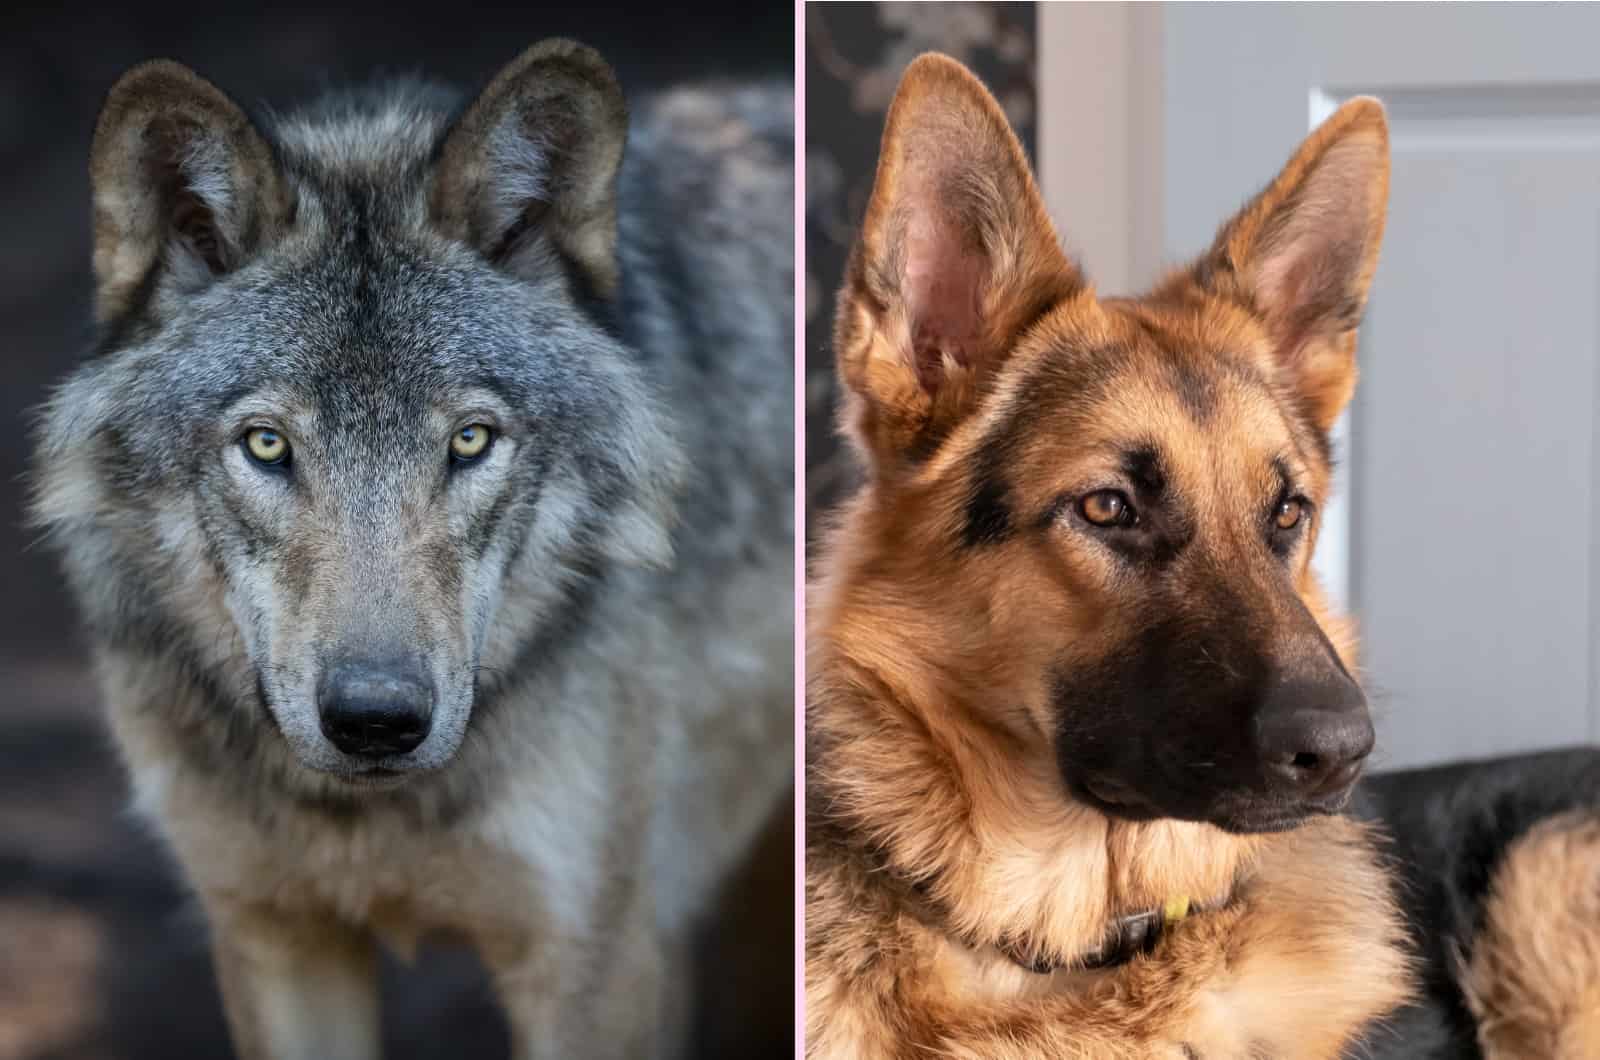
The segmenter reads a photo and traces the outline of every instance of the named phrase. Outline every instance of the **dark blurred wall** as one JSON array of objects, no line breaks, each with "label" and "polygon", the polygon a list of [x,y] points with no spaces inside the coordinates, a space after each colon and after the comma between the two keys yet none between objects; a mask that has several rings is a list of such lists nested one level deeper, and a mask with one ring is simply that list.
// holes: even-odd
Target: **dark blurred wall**
[{"label": "dark blurred wall", "polygon": [[834,300],[854,235],[870,195],[884,119],[900,75],[913,58],[926,51],[942,51],[970,66],[999,99],[1031,158],[1034,148],[1036,22],[1033,3],[863,4],[808,4],[805,27],[806,159],[806,271],[805,312],[807,524],[852,488],[857,470],[835,431],[836,396],[831,341]]},{"label": "dark blurred wall", "polygon": [[121,71],[141,60],[163,56],[185,63],[246,105],[265,102],[282,111],[317,94],[321,88],[384,71],[425,73],[467,85],[479,84],[527,45],[547,35],[572,36],[594,46],[613,63],[629,95],[675,80],[718,74],[793,72],[793,14],[789,4],[703,5],[527,4],[474,12],[469,4],[323,9],[317,7],[143,4],[91,6],[68,2],[45,11],[0,15],[0,197],[6,221],[0,252],[0,421],[9,426],[11,444],[0,447],[0,665],[26,659],[69,659],[79,656],[69,604],[61,590],[53,557],[28,545],[33,536],[21,525],[27,412],[81,355],[90,339],[90,279],[87,156],[94,119],[104,94]]}]

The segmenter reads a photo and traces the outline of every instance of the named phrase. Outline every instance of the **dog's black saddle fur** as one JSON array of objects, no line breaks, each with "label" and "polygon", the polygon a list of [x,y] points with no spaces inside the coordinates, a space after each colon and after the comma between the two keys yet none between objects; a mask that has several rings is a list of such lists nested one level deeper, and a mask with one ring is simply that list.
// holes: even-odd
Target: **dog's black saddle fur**
[{"label": "dog's black saddle fur", "polygon": [[1360,783],[1350,812],[1355,817],[1379,821],[1393,841],[1387,852],[1399,881],[1400,897],[1417,950],[1424,960],[1422,997],[1377,1028],[1350,1055],[1395,1060],[1438,1060],[1479,1057],[1473,1022],[1456,979],[1457,955],[1469,957],[1492,875],[1510,844],[1541,818],[1586,807],[1600,814],[1600,748],[1580,748],[1536,753],[1375,775]]}]

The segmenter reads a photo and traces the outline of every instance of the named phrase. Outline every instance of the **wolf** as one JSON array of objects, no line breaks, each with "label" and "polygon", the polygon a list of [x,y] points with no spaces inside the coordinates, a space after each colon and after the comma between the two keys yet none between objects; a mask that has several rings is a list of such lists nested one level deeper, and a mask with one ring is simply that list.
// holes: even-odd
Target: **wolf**
[{"label": "wolf", "polygon": [[[1391,862],[1382,816],[1344,813],[1376,738],[1359,678],[1354,627],[1325,598],[1309,563],[1329,494],[1333,428],[1356,385],[1356,333],[1376,267],[1386,214],[1389,161],[1386,113],[1374,98],[1351,99],[1305,140],[1281,172],[1220,229],[1213,246],[1136,298],[1102,298],[1061,246],[1022,151],[994,97],[955,60],[927,54],[907,68],[887,116],[875,183],[837,301],[833,346],[844,399],[839,420],[866,470],[865,484],[824,527],[806,603],[806,1038],[809,1057],[1144,1058],[1340,1057],[1403,1007],[1423,1004],[1414,907]],[[1508,816],[1494,856],[1471,863],[1508,876],[1472,899],[1498,931],[1534,950],[1592,906],[1600,844],[1578,823],[1520,849]],[[1547,1004],[1502,1003],[1514,990],[1477,990],[1483,1028],[1508,1012],[1573,1012],[1600,982],[1600,947],[1574,946],[1564,975],[1527,976]],[[1549,880],[1542,902],[1571,912],[1530,933],[1528,878]],[[1495,961],[1480,949],[1459,984],[1494,978]],[[1568,852],[1560,872],[1538,873],[1554,848]],[[1500,966],[1539,967],[1525,951]]]},{"label": "wolf", "polygon": [[34,468],[34,515],[57,547],[82,614],[137,807],[169,842],[206,915],[230,1029],[241,1057],[372,1058],[378,1051],[374,945],[406,952],[435,932],[472,943],[493,978],[520,1057],[673,1056],[682,1041],[689,939],[721,880],[793,783],[792,89],[772,82],[676,88],[628,107],[612,69],[589,47],[554,39],[529,48],[471,97],[413,78],[340,93],[285,116],[253,116],[185,66],[158,60],[132,68],[109,91],[95,129],[90,156],[98,345],[44,408]]}]

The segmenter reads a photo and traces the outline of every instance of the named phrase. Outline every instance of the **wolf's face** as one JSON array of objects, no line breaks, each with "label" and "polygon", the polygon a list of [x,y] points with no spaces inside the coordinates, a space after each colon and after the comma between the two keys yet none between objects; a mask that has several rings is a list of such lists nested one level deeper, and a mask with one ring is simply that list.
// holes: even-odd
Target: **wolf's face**
[{"label": "wolf's face", "polygon": [[597,316],[616,289],[613,188],[624,128],[620,96],[608,70],[591,52],[560,42],[534,47],[449,126],[419,91],[275,129],[269,141],[214,88],[169,63],[136,68],[113,90],[97,131],[94,161],[99,297],[112,348],[69,380],[52,405],[41,452],[39,510],[64,541],[69,569],[100,638],[116,650],[159,651],[237,710],[267,709],[301,765],[369,785],[446,764],[463,741],[477,698],[536,652],[577,588],[612,563],[664,563],[677,458],[632,357]]},{"label": "wolf's face", "polygon": [[1212,251],[1140,299],[1099,300],[1060,249],[1015,139],[985,89],[955,64],[930,56],[909,69],[890,114],[876,186],[838,310],[837,351],[850,402],[846,417],[872,471],[871,540],[857,561],[923,606],[950,690],[1021,754],[1051,758],[1068,796],[1116,817],[1201,819],[1235,831],[1272,831],[1342,806],[1374,739],[1344,630],[1328,616],[1309,564],[1330,482],[1329,431],[1354,387],[1354,336],[1381,236],[1388,170],[1383,111],[1371,101],[1353,101],[1310,138],[1279,178],[1222,231]]}]

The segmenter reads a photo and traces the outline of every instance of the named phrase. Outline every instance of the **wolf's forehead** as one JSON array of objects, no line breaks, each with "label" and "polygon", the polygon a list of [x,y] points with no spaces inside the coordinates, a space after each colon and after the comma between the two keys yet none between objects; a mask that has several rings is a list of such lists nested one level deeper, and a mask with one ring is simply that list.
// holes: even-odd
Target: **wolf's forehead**
[{"label": "wolf's forehead", "polygon": [[355,269],[334,260],[283,271],[277,276],[192,309],[159,339],[159,356],[134,355],[122,361],[146,391],[181,415],[209,417],[254,394],[317,394],[317,406],[365,419],[380,410],[407,417],[431,406],[457,403],[457,393],[472,388],[511,393],[518,405],[536,404],[542,381],[558,369],[557,359],[541,348],[542,332],[516,324],[528,316],[488,303],[444,277],[424,278],[415,270]]},{"label": "wolf's forehead", "polygon": [[403,371],[430,364],[461,369],[477,367],[518,352],[519,336],[505,319],[506,310],[485,304],[462,284],[403,264],[357,263],[336,255],[301,270],[287,270],[278,282],[264,286],[239,308],[248,318],[249,335],[240,352],[245,358],[260,355],[268,365],[310,373]]}]

